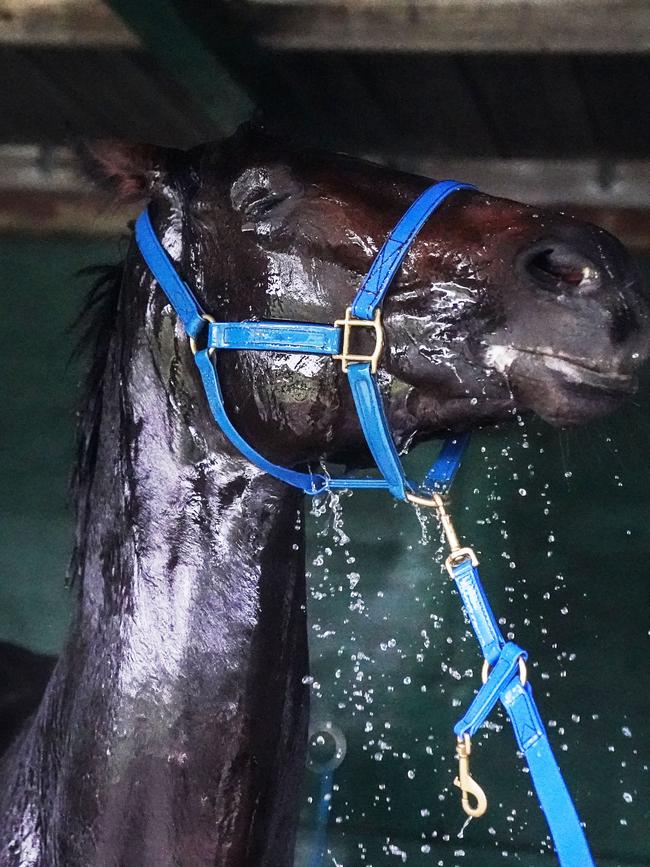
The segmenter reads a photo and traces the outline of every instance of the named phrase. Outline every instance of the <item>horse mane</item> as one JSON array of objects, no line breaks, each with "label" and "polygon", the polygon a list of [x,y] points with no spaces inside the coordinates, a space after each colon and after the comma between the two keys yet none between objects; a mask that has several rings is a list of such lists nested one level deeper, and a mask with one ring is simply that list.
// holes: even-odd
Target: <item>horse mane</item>
[{"label": "horse mane", "polygon": [[74,583],[84,556],[85,549],[84,542],[86,519],[87,494],[94,475],[102,411],[104,382],[111,342],[115,333],[126,262],[122,261],[113,264],[95,265],[80,270],[79,276],[91,276],[95,278],[86,296],[84,303],[71,328],[78,336],[71,354],[71,360],[87,360],[87,365],[80,392],[77,414],[76,445],[76,456],[71,478],[71,492],[77,515],[77,528],[74,548],[69,569],[69,582]]}]

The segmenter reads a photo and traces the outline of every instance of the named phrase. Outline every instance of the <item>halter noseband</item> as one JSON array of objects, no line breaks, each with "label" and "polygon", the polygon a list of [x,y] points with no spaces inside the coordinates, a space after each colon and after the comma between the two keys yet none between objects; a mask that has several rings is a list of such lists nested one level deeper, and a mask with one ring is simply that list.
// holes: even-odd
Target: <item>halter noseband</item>
[{"label": "halter noseband", "polygon": [[[463,718],[455,726],[459,775],[453,782],[461,789],[463,806],[468,815],[480,817],[488,805],[484,793],[468,772],[471,739],[500,700],[512,723],[519,748],[524,755],[562,867],[595,867],[577,812],[554,758],[526,676],[526,651],[503,637],[481,585],[475,551],[461,546],[440,494],[450,486],[469,441],[466,435],[446,440],[419,490],[406,477],[392,439],[375,376],[384,343],[380,306],[406,253],[429,216],[452,194],[461,189],[477,189],[471,185],[448,180],[436,183],[421,194],[396,225],[381,248],[345,316],[332,325],[276,321],[217,322],[203,311],[187,284],[181,279],[158,239],[146,210],[137,218],[135,232],[141,254],[183,324],[190,342],[214,419],[228,439],[252,463],[269,474],[312,495],[335,489],[365,488],[386,489],[396,498],[435,508],[452,551],[445,564],[455,583],[484,657],[483,683]],[[213,355],[216,350],[261,350],[290,353],[325,355],[340,361],[349,381],[361,428],[382,478],[333,478],[322,473],[305,473],[277,465],[264,458],[239,434],[227,416]],[[375,341],[373,353],[364,356],[350,351],[352,328],[372,329]],[[207,331],[204,349],[197,349],[197,338]]]}]

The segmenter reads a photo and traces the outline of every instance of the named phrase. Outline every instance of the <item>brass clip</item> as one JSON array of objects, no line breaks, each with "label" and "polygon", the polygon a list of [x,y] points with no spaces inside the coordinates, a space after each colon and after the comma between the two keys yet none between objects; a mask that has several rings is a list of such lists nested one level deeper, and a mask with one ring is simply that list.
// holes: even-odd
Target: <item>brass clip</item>
[{"label": "brass clip", "polygon": [[453,578],[453,567],[469,558],[474,566],[478,566],[478,560],[472,548],[462,547],[451,518],[446,510],[445,503],[440,493],[433,493],[430,499],[407,493],[407,500],[413,504],[436,509],[444,533],[451,551],[445,562],[448,573]]},{"label": "brass clip", "polygon": [[[480,818],[487,810],[487,798],[481,787],[471,776],[469,772],[469,757],[471,753],[471,740],[469,734],[465,734],[463,738],[459,738],[457,742],[456,754],[459,764],[459,773],[453,782],[461,791],[461,803],[464,811],[469,817]],[[470,801],[471,796],[474,801],[474,806]]]}]

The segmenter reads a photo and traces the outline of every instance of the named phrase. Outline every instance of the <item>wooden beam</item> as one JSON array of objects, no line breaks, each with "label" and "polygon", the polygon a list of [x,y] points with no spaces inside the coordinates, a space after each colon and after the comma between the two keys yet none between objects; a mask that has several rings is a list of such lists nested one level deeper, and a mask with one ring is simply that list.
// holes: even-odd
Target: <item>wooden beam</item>
[{"label": "wooden beam", "polygon": [[125,231],[129,220],[137,215],[138,205],[119,205],[97,189],[81,175],[76,157],[67,147],[48,148],[37,145],[2,145],[0,149],[0,232],[18,234],[36,234],[40,235],[63,234],[98,236],[118,236]]},{"label": "wooden beam", "polygon": [[[495,160],[453,160],[413,158],[389,159],[381,155],[374,155],[375,160],[434,177],[456,177],[476,183],[481,189],[492,194],[553,207],[564,207],[579,217],[607,228],[634,250],[650,252],[650,161],[625,162],[609,166],[601,165],[593,161]],[[67,148],[44,148],[38,145],[18,146],[0,146],[0,232],[39,234],[119,235],[123,233],[129,220],[137,215],[138,205],[118,205],[96,190],[80,173],[74,154]]]},{"label": "wooden beam", "polygon": [[626,247],[638,254],[646,256],[650,253],[650,209],[625,209],[586,207],[571,207],[571,213],[578,218],[604,228],[624,243]]},{"label": "wooden beam", "polygon": [[140,47],[140,41],[111,9],[99,0],[0,0],[0,44],[36,47],[96,47],[129,49]]},{"label": "wooden beam", "polygon": [[221,134],[230,134],[241,122],[249,117],[254,107],[253,102],[247,91],[215,54],[211,52],[191,26],[181,11],[182,5],[174,0],[107,0],[110,6],[138,36],[146,47],[178,82],[187,89],[201,106],[204,113],[215,125]]},{"label": "wooden beam", "polygon": [[108,205],[105,196],[92,192],[81,194],[61,192],[15,191],[10,194],[0,189],[0,233],[16,235],[35,235],[41,237],[56,235],[91,237],[119,237],[127,233],[129,221],[138,215],[133,206],[127,208]]},{"label": "wooden beam", "polygon": [[250,20],[252,33],[259,45],[281,51],[393,52],[584,53],[641,53],[650,50],[650,4],[645,0],[246,0],[241,13]]},{"label": "wooden beam", "polygon": [[56,193],[61,192],[77,194],[89,191],[92,187],[80,174],[78,162],[70,149],[63,147],[48,147],[35,144],[27,145],[0,145],[0,190],[4,193],[11,191],[47,192]]},{"label": "wooden beam", "polygon": [[650,160],[601,161],[593,159],[525,159],[445,158],[401,155],[392,158],[384,154],[366,154],[367,158],[407,171],[433,178],[455,177],[471,182],[489,194],[545,205],[561,206],[570,204],[594,208],[646,209],[650,207]]}]

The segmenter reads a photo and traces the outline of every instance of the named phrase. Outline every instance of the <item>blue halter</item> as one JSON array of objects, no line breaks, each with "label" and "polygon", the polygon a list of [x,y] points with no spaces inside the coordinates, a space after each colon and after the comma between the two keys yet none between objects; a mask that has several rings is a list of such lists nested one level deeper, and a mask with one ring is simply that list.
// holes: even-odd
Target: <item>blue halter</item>
[{"label": "blue halter", "polygon": [[[474,187],[452,181],[443,181],[427,189],[411,206],[385,241],[344,319],[332,325],[275,321],[215,322],[203,312],[186,283],[180,278],[159,242],[146,211],[136,221],[136,239],[145,260],[169,299],[193,342],[207,328],[206,348],[194,354],[214,418],[222,431],[244,456],[265,472],[312,495],[335,489],[364,488],[388,489],[398,499],[405,500],[416,488],[406,478],[389,430],[380,395],[374,377],[382,350],[381,304],[392,280],[415,237],[430,215],[453,192]],[[326,355],[341,361],[343,370],[347,373],[358,415],[367,442],[382,478],[334,478],[321,473],[304,473],[271,463],[240,436],[227,415],[216,369],[211,357],[215,350],[263,350],[292,353]],[[446,489],[452,481],[469,440],[463,436],[447,440],[426,478],[423,487],[426,492]],[[375,336],[375,351],[369,356],[350,354],[351,330],[359,327],[370,329]]]},{"label": "blue halter", "polygon": [[[328,490],[358,488],[386,489],[396,498],[426,505],[435,504],[449,538],[456,541],[446,565],[455,582],[484,657],[484,683],[454,730],[458,738],[459,778],[456,783],[462,791],[464,808],[471,815],[480,815],[485,808],[485,795],[467,771],[471,739],[499,700],[511,719],[519,748],[524,755],[562,867],[589,867],[594,865],[577,813],[554,758],[525,673],[526,652],[502,636],[481,584],[474,551],[460,547],[438,493],[449,489],[468,443],[467,434],[446,440],[419,490],[406,477],[389,430],[375,376],[383,347],[381,304],[404,257],[426,220],[454,191],[477,188],[447,179],[426,189],[401,218],[381,248],[344,318],[331,325],[276,321],[216,322],[202,310],[188,285],[180,278],[158,239],[146,210],[137,218],[135,232],[140,252],[183,324],[188,335],[213,417],[227,438],[257,467],[313,496]],[[274,464],[255,451],[239,434],[227,416],[213,355],[216,350],[255,350],[324,355],[340,360],[349,382],[362,431],[382,478],[333,478],[323,473],[301,472]],[[350,349],[353,328],[371,329],[376,344],[371,355],[354,354]],[[196,340],[205,332],[205,348],[197,350]],[[475,798],[475,808],[467,796]]]}]

